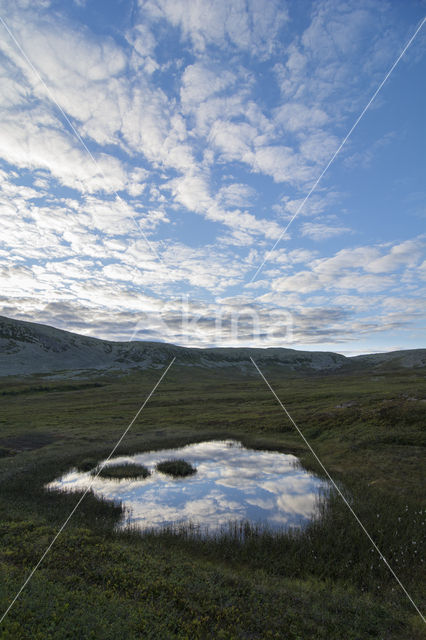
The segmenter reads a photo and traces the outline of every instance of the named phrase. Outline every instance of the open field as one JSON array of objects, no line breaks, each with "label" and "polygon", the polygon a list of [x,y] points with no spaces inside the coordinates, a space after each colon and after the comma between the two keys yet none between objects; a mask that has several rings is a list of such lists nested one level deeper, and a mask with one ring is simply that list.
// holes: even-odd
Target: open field
[{"label": "open field", "polygon": [[[0,628],[0,639],[131,638],[237,638],[400,639],[425,637],[420,618],[340,498],[334,496],[323,509],[322,517],[300,535],[249,534],[243,543],[238,533],[215,540],[188,539],[186,535],[114,533],[113,528],[120,516],[120,508],[88,495]],[[387,372],[291,376],[271,370],[267,373],[273,387],[335,480],[339,482],[356,512],[416,603],[423,609],[424,564],[421,559],[426,527],[423,491],[426,402],[424,369],[391,370]],[[118,377],[110,374],[87,380],[3,379],[0,390],[0,518],[0,606],[3,611],[77,501],[79,496],[44,492],[43,485],[87,458],[97,460],[108,454],[160,376],[158,369]],[[317,464],[259,376],[173,367],[117,451],[122,454],[216,438],[236,438],[249,446],[295,453],[306,467],[321,475]]]}]

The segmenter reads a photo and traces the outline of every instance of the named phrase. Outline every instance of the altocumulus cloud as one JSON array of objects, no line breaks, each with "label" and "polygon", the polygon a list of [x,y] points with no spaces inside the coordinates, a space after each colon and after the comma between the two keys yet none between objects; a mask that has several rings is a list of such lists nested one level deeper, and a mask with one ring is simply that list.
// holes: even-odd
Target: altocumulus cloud
[{"label": "altocumulus cloud", "polygon": [[[303,7],[271,0],[198,0],[127,0],[106,15],[101,2],[21,1],[0,0],[0,13],[37,72],[32,69],[4,28],[1,43],[0,212],[2,219],[0,274],[3,313],[106,337],[127,339],[144,325],[139,337],[201,345],[220,344],[289,345],[288,318],[293,317],[292,344],[351,349],[407,343],[408,332],[418,342],[425,277],[425,244],[419,211],[408,208],[410,193],[423,190],[418,169],[421,151],[416,134],[423,107],[409,99],[424,64],[415,42],[390,81],[377,103],[321,183],[266,264],[257,281],[250,283],[251,275],[281,233],[421,17],[421,3],[394,7],[370,0],[338,2],[322,0]],[[194,321],[190,332],[182,325],[182,312]],[[398,112],[410,110],[403,129]],[[393,185],[392,203],[386,195],[390,179]],[[235,336],[235,316],[240,328]]]}]

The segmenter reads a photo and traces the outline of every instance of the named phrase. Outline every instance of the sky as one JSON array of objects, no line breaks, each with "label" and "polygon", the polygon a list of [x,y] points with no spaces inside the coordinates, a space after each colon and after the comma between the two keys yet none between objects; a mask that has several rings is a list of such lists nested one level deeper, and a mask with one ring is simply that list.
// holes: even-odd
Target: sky
[{"label": "sky", "polygon": [[426,29],[425,23],[366,111],[368,103],[426,15],[425,0],[292,0],[0,0],[0,314],[112,340],[155,340],[196,347],[225,346],[285,347],[352,354],[425,347],[426,221],[425,195]]}]

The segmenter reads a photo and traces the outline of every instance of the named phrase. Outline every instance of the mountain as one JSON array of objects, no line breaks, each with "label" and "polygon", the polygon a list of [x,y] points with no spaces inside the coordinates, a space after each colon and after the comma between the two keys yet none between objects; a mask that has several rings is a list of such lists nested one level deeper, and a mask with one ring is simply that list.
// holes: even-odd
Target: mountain
[{"label": "mountain", "polygon": [[277,367],[284,371],[309,372],[372,367],[392,366],[396,363],[404,367],[426,366],[426,350],[405,351],[348,358],[339,354],[328,352],[313,352],[282,348],[212,348],[204,349],[180,347],[172,344],[149,342],[115,342],[88,337],[44,325],[12,319],[0,316],[0,376],[40,373],[105,371],[156,368],[164,367],[175,356],[178,365],[211,368],[236,367],[241,370],[252,370],[251,355],[260,366]]}]

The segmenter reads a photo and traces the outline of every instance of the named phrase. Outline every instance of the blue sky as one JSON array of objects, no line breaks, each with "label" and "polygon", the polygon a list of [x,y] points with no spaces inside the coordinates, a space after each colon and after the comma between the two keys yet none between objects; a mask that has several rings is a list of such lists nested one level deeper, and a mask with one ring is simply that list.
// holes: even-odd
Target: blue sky
[{"label": "blue sky", "polygon": [[173,342],[189,346],[275,346],[336,351],[349,354],[425,346],[426,214],[425,202],[426,24],[420,32],[275,249],[270,251],[426,13],[424,0],[392,1],[165,0],[103,1],[0,0],[1,94],[0,186],[1,228],[0,246],[1,314],[116,340],[135,338]]}]

